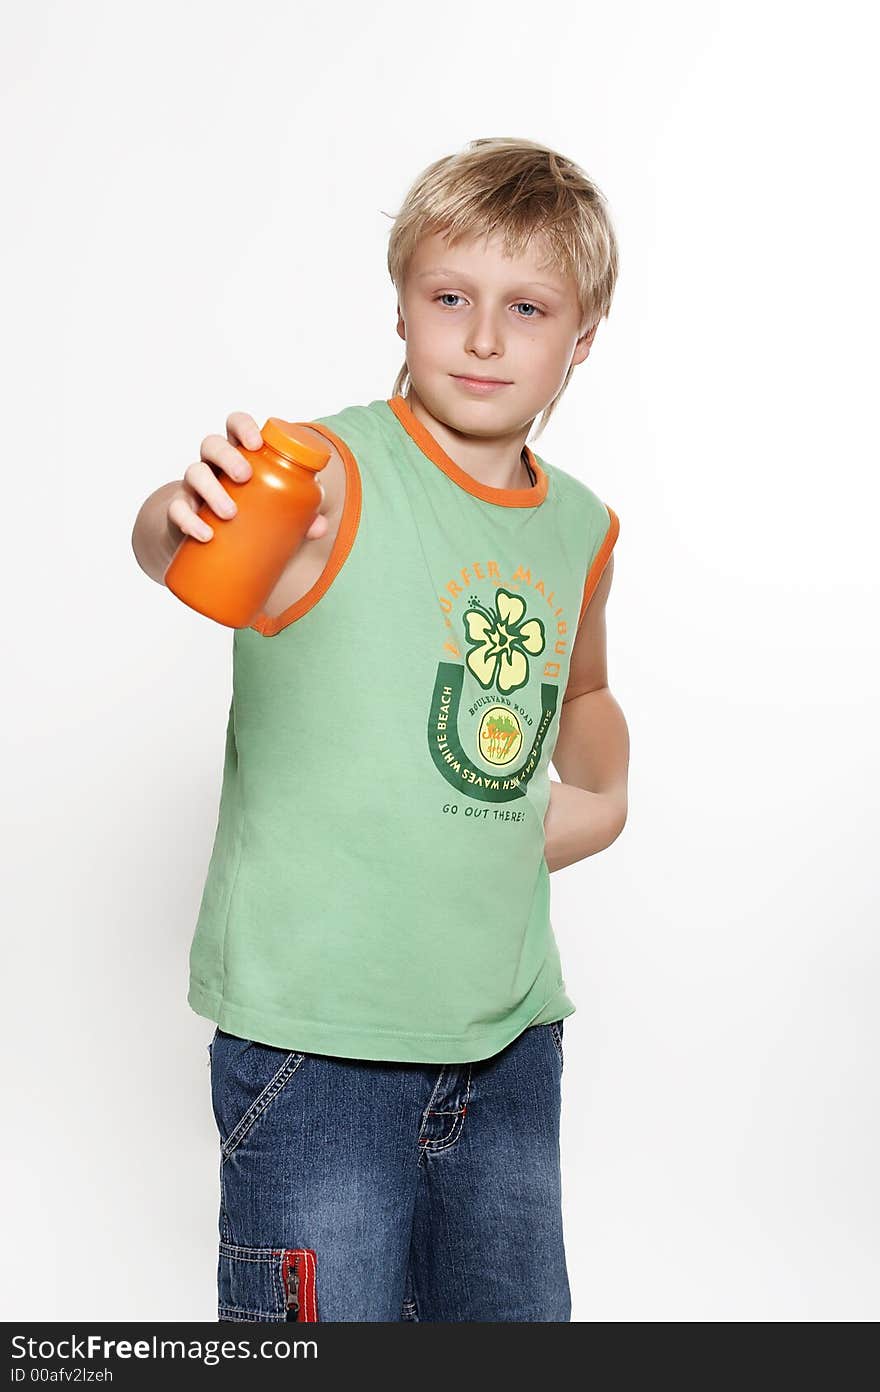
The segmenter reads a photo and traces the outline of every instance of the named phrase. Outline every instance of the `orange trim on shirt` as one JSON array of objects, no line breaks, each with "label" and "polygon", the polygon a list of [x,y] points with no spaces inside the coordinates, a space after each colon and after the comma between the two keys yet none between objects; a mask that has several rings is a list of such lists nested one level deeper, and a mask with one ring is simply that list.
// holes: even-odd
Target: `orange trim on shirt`
[{"label": "orange trim on shirt", "polygon": [[293,604],[272,618],[261,612],[249,626],[265,637],[273,637],[310,610],[329,588],[347,557],[355,540],[360,518],[362,502],[362,490],[360,474],[355,458],[346,443],[324,425],[311,421],[293,423],[307,426],[333,443],[339,452],[345,467],[346,487],[342,513],[336,537],[323,571],[311,588]]},{"label": "orange trim on shirt", "polygon": [[578,621],[579,625],[606,565],[619,533],[619,519],[613,510],[605,503],[610,519],[609,526],[600,548],[587,575],[583,595]]},{"label": "orange trim on shirt", "polygon": [[457,484],[473,495],[487,502],[510,507],[532,507],[541,503],[547,495],[548,478],[527,444],[524,448],[528,462],[536,478],[535,484],[523,489],[498,488],[480,483],[455,463],[412,410],[404,397],[398,395],[386,401],[403,427],[425,455]]}]

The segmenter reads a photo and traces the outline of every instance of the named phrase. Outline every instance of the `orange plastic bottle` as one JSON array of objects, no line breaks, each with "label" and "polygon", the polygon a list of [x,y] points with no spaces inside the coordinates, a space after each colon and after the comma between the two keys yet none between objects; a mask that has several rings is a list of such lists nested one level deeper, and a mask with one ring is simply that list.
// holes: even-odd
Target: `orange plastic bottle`
[{"label": "orange plastic bottle", "polygon": [[250,463],[253,473],[241,484],[223,474],[223,486],[236,503],[238,511],[229,519],[217,516],[206,501],[198,509],[198,515],[212,527],[215,534],[206,542],[188,536],[182,541],[165,574],[165,585],[185,604],[220,623],[233,628],[247,627],[261,610],[293,552],[297,549],[320,508],[321,490],[314,476],[329,461],[331,449],[318,448],[297,434],[297,426],[273,417],[262,428],[263,447],[255,452],[236,445]]}]

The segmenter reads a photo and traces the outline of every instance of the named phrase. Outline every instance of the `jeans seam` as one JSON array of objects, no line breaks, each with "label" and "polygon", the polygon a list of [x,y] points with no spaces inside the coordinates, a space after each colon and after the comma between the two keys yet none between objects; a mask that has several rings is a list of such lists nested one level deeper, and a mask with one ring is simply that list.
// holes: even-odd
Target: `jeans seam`
[{"label": "jeans seam", "polygon": [[289,1054],[276,1072],[236,1125],[221,1148],[221,1162],[225,1162],[240,1144],[304,1060],[306,1054],[295,1051]]},{"label": "jeans seam", "polygon": [[[426,1109],[423,1115],[418,1141],[419,1155],[418,1160],[421,1164],[422,1155],[429,1150],[434,1153],[448,1148],[458,1139],[464,1124],[465,1115],[470,1095],[472,1076],[472,1064],[467,1064],[464,1101],[460,1109],[441,1111]],[[422,1139],[428,1115],[452,1115],[454,1119],[449,1129],[444,1136],[436,1139]],[[436,1095],[443,1077],[443,1070],[432,1094],[432,1100]]]}]

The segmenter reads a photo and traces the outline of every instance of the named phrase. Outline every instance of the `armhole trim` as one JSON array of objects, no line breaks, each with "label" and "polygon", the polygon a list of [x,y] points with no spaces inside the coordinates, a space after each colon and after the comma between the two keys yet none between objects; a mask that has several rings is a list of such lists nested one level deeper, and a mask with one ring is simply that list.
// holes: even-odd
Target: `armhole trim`
[{"label": "armhole trim", "polygon": [[345,496],[338,531],[323,571],[311,588],[292,605],[271,618],[261,612],[249,627],[265,637],[273,637],[301,617],[313,607],[329,588],[349,554],[357,533],[362,509],[362,487],[360,473],[356,460],[346,443],[327,427],[312,421],[292,422],[302,425],[322,435],[336,447],[342,459],[345,470]]},{"label": "armhole trim", "polygon": [[605,503],[610,519],[608,528],[599,550],[593,561],[586,578],[578,620],[579,626],[613,549],[619,533],[619,520],[615,512]]}]

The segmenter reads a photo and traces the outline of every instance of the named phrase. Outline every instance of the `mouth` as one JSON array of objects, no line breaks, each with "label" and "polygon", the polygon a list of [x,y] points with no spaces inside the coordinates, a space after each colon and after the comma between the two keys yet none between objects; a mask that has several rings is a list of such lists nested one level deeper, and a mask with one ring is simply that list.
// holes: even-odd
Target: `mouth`
[{"label": "mouth", "polygon": [[512,385],[512,383],[501,379],[460,376],[456,374],[451,374],[454,380],[458,382],[466,389],[482,394],[488,394],[500,389],[507,385]]}]

